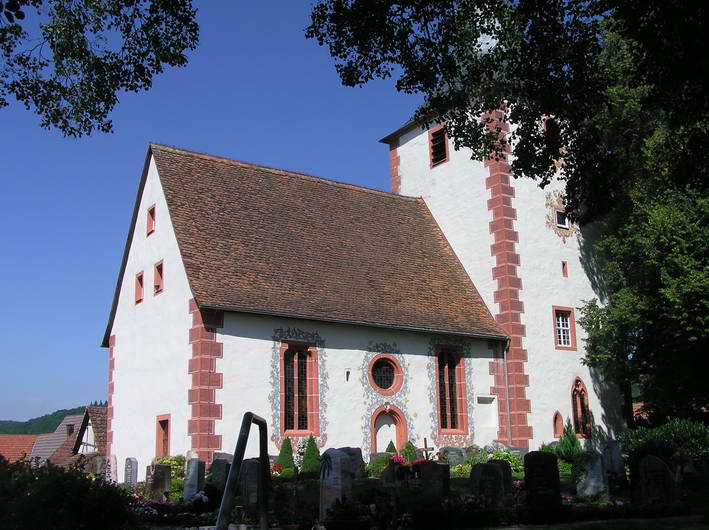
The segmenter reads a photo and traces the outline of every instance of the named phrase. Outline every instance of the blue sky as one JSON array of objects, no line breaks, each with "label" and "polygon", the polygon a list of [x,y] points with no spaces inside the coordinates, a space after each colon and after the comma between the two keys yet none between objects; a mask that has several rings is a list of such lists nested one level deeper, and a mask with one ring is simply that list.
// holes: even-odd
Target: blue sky
[{"label": "blue sky", "polygon": [[3,297],[0,306],[0,419],[24,420],[53,411],[107,398],[107,350],[100,348],[147,144],[152,141],[256,163],[313,174],[388,191],[388,150],[376,141],[408,120],[421,98],[395,92],[392,82],[374,82],[363,88],[342,88],[327,50],[303,38],[311,2],[198,2],[201,40],[186,69],[171,69],[155,79],[151,92],[123,95],[113,117],[115,132],[79,139],[65,139],[59,132],[40,129],[38,117],[16,105],[0,110],[0,175],[1,285]]}]

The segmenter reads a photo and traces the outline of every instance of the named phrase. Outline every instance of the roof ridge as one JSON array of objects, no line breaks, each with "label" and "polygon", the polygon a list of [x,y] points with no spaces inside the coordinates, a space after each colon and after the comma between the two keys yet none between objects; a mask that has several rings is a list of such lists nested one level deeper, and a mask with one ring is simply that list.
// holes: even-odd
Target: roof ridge
[{"label": "roof ridge", "polygon": [[296,177],[308,180],[313,180],[325,184],[348,188],[359,192],[379,194],[399,199],[421,201],[421,197],[408,196],[376,189],[368,187],[335,180],[310,174],[281,169],[254,163],[236,160],[219,156],[162,144],[155,142],[150,142],[150,147],[168,151],[185,156],[193,156],[225,164],[258,169],[265,170],[278,175]]}]

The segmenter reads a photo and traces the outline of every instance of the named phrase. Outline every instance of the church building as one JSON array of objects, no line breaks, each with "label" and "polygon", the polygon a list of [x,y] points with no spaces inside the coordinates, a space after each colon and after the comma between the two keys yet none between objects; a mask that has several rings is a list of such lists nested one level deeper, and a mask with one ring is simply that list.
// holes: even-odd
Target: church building
[{"label": "church building", "polygon": [[106,450],[117,459],[117,480],[122,481],[124,459],[134,456],[143,470],[153,457],[193,452],[209,463],[215,452],[233,452],[243,414],[250,410],[268,421],[271,454],[276,454],[283,440],[314,436],[320,447],[360,446],[365,457],[393,443],[400,448],[410,439],[420,448],[424,439],[435,447],[493,443],[533,449],[560,436],[563,422],[570,418],[579,437],[612,432],[620,420],[617,395],[582,364],[584,331],[576,324],[579,306],[600,290],[593,254],[581,231],[564,216],[561,183],[541,191],[533,181],[513,180],[507,161],[473,162],[467,150],[454,150],[442,127],[427,129],[410,123],[382,140],[390,149],[391,193],[155,144],[148,149],[103,344],[110,352]]}]

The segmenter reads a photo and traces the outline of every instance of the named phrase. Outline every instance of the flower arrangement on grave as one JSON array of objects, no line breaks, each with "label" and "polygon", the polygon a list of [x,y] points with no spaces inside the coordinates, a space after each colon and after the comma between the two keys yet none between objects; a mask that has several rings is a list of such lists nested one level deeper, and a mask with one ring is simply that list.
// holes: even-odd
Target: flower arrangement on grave
[{"label": "flower arrangement on grave", "polygon": [[276,477],[280,476],[284,468],[283,467],[280,463],[276,463],[270,468],[271,476]]}]

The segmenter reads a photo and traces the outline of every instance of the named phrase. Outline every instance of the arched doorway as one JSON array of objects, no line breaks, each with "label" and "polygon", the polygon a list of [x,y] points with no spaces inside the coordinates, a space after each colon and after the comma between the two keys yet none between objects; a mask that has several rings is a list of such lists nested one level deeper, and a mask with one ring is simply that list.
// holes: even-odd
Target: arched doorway
[{"label": "arched doorway", "polygon": [[390,441],[394,443],[395,446],[399,451],[407,441],[408,431],[405,418],[401,410],[392,405],[382,405],[373,412],[371,420],[371,437],[372,453],[384,452]]}]

